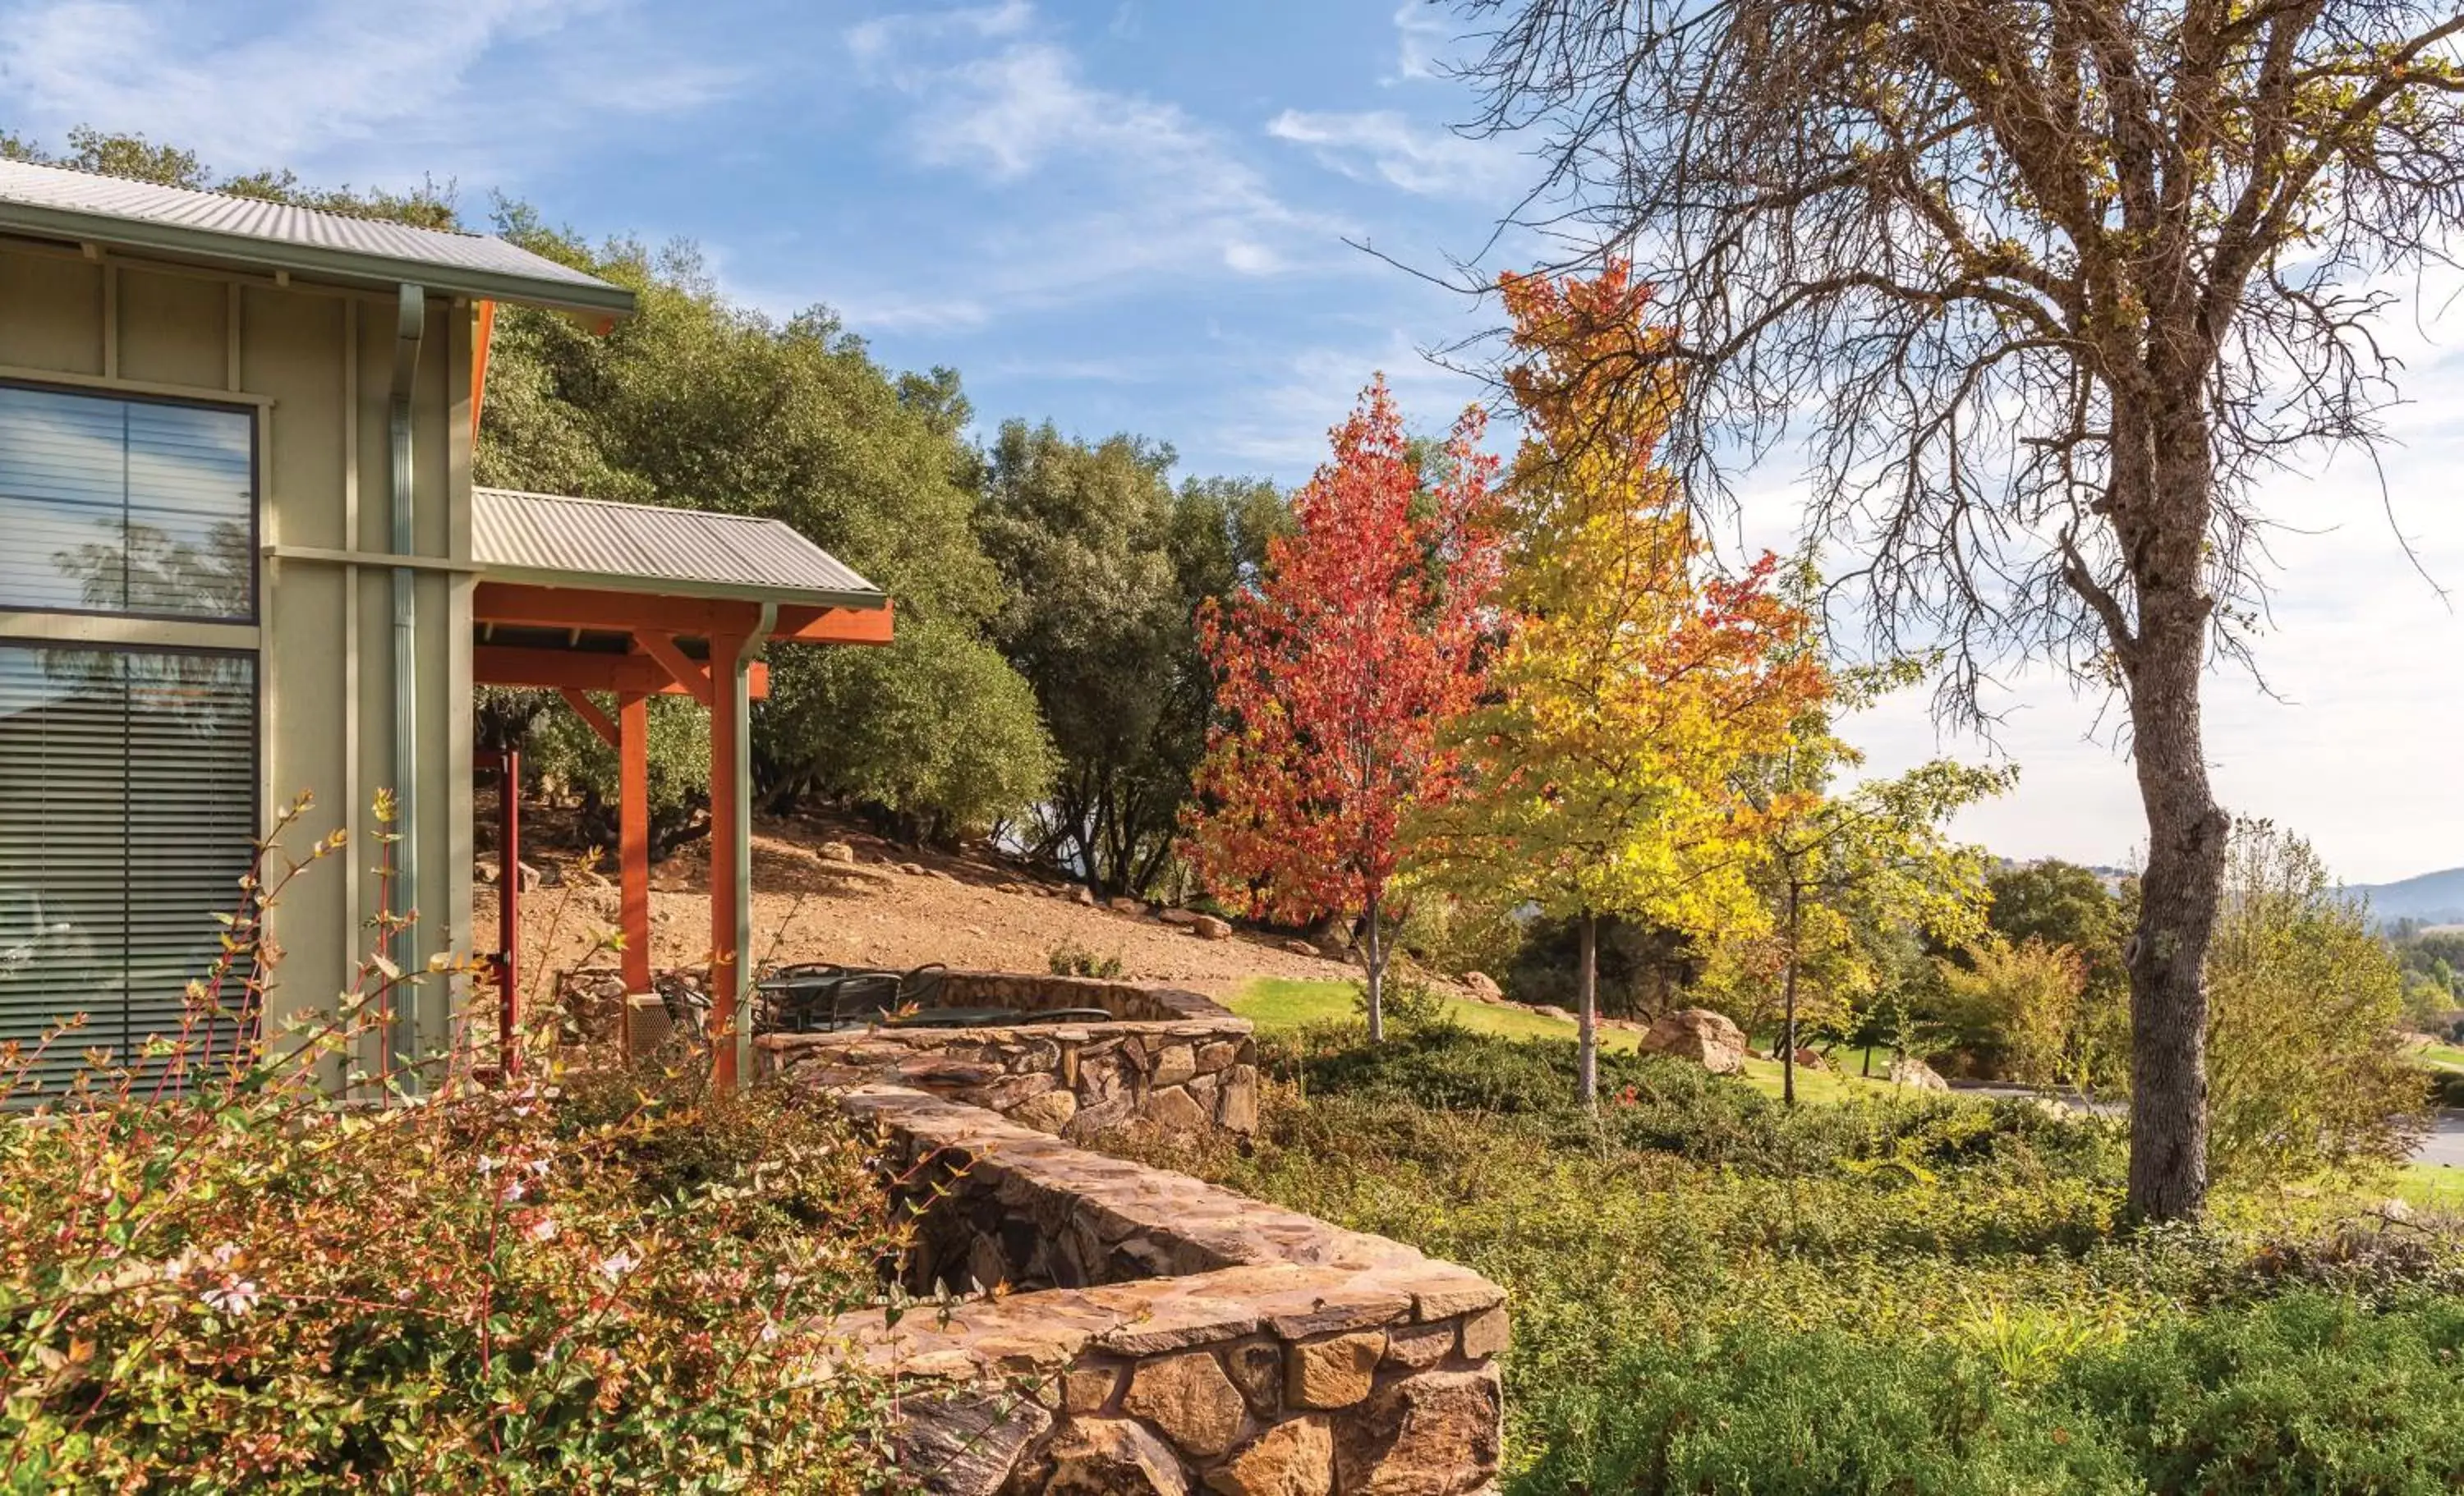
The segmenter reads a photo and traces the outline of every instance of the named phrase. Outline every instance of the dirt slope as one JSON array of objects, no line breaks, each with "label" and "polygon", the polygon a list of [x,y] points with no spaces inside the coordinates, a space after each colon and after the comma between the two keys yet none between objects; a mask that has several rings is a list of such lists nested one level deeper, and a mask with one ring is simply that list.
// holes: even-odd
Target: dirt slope
[{"label": "dirt slope", "polygon": [[[1346,963],[1283,950],[1281,938],[1244,933],[1211,942],[1151,916],[1083,906],[1068,899],[1068,886],[1032,874],[998,856],[922,853],[826,824],[758,823],[753,844],[754,955],[760,961],[827,960],[901,969],[934,961],[963,968],[1044,972],[1052,949],[1067,940],[1098,956],[1118,956],[1126,978],[1170,982],[1225,997],[1257,975],[1342,979],[1353,974]],[[578,872],[525,896],[523,958],[532,974],[576,965],[617,921],[617,890],[595,873]],[[706,846],[694,846],[652,872],[653,963],[662,967],[701,963],[710,949]],[[496,890],[481,887],[473,899],[474,945],[483,950],[494,946]],[[854,865],[824,861],[813,849],[825,841],[846,841],[858,854]]]}]

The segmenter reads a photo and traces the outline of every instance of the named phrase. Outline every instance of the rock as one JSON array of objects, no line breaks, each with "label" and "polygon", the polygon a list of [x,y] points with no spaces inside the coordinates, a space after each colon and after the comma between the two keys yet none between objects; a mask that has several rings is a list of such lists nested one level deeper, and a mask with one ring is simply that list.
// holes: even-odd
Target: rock
[{"label": "rock", "polygon": [[1284,1379],[1284,1353],[1281,1342],[1271,1339],[1254,1339],[1234,1345],[1223,1352],[1227,1371],[1254,1412],[1262,1419],[1271,1418],[1280,1409]]},{"label": "rock", "polygon": [[1394,1328],[1389,1331],[1384,1360],[1387,1365],[1421,1370],[1434,1366],[1455,1352],[1458,1334],[1453,1324],[1436,1323]]},{"label": "rock", "polygon": [[1226,1131],[1244,1135],[1255,1133],[1258,1123],[1258,1077],[1254,1066],[1236,1066],[1224,1072],[1218,1104],[1219,1124]]},{"label": "rock", "polygon": [[1550,1004],[1532,1004],[1529,1010],[1540,1016],[1570,1023],[1578,1022],[1577,1015],[1569,1009]]},{"label": "rock", "polygon": [[893,1067],[898,1083],[926,1089],[982,1086],[1001,1077],[1003,1073],[999,1065],[955,1058],[935,1051],[913,1055]]},{"label": "rock", "polygon": [[1203,916],[1199,912],[1179,907],[1168,907],[1159,911],[1157,917],[1164,923],[1171,926],[1185,927],[1196,925]]},{"label": "rock", "polygon": [[1199,1073],[1196,1053],[1191,1045],[1181,1044],[1164,1047],[1156,1059],[1150,1084],[1158,1089],[1181,1084]]},{"label": "rock", "polygon": [[1705,1008],[1686,1008],[1666,1014],[1655,1022],[1639,1042],[1641,1049],[1694,1061],[1714,1073],[1732,1073],[1741,1067],[1747,1044],[1743,1031],[1726,1016]]},{"label": "rock", "polygon": [[1098,901],[1093,891],[1082,885],[1072,888],[1068,895],[1072,902],[1085,907],[1094,907]]},{"label": "rock", "polygon": [[548,880],[539,869],[526,862],[517,861],[517,867],[520,891],[526,892],[535,891],[547,884]]},{"label": "rock", "polygon": [[1477,971],[1463,973],[1462,979],[1463,984],[1477,1000],[1487,1002],[1496,1002],[1502,1000],[1504,995],[1499,984],[1486,974]]},{"label": "rock", "polygon": [[899,864],[897,870],[903,875],[914,877],[926,876],[926,870],[921,864],[910,861]]},{"label": "rock", "polygon": [[1949,1089],[1947,1081],[1923,1061],[1913,1056],[1903,1056],[1892,1060],[1888,1069],[1888,1079],[1894,1086],[1906,1086],[1917,1089],[1946,1091]]},{"label": "rock", "polygon": [[1347,1407],[1368,1397],[1378,1362],[1386,1351],[1386,1333],[1382,1331],[1364,1331],[1321,1337],[1297,1344],[1289,1351],[1287,1398],[1296,1406],[1318,1408]]},{"label": "rock", "polygon": [[1013,1121],[1047,1133],[1059,1134],[1077,1114],[1078,1103],[1074,1093],[1066,1089],[1053,1089],[1032,1097],[1007,1112]]},{"label": "rock", "polygon": [[907,1399],[894,1437],[900,1468],[914,1475],[922,1489],[937,1496],[992,1496],[1005,1485],[1022,1450],[1052,1426],[1053,1416],[1039,1405],[1000,1389],[964,1391],[935,1398]]},{"label": "rock", "polygon": [[1155,1090],[1137,1110],[1140,1116],[1167,1133],[1184,1136],[1201,1134],[1212,1125],[1213,1119],[1183,1089],[1173,1087]]},{"label": "rock", "polygon": [[1141,915],[1148,912],[1146,906],[1141,900],[1126,896],[1116,896],[1109,901],[1108,907],[1116,913],[1136,915]]},{"label": "rock", "polygon": [[1197,1048],[1197,1067],[1200,1073],[1210,1073],[1227,1068],[1238,1060],[1240,1046],[1238,1043],[1226,1040],[1208,1043]]},{"label": "rock", "polygon": [[1313,1416],[1285,1421],[1273,1426],[1204,1478],[1209,1488],[1225,1496],[1329,1496],[1333,1485],[1332,1437],[1326,1418]]},{"label": "rock", "polygon": [[1288,938],[1280,942],[1282,949],[1290,954],[1305,957],[1317,957],[1321,956],[1318,947],[1304,939]]},{"label": "rock", "polygon": [[500,875],[500,866],[493,859],[482,858],[474,861],[473,868],[473,879],[481,885],[492,886],[497,883]]},{"label": "rock", "polygon": [[1127,1419],[1079,1419],[1068,1424],[1045,1451],[1045,1474],[1030,1487],[1053,1496],[1188,1496],[1189,1485],[1177,1460],[1158,1436],[1137,1423]]},{"label": "rock", "polygon": [[1815,1071],[1827,1071],[1831,1067],[1819,1052],[1808,1047],[1799,1047],[1793,1052],[1793,1061],[1795,1067]]},{"label": "rock", "polygon": [[815,855],[824,862],[852,864],[858,860],[852,846],[843,841],[828,841],[820,844],[815,849]]},{"label": "rock", "polygon": [[1123,1411],[1148,1420],[1184,1452],[1203,1459],[1228,1452],[1240,1431],[1245,1413],[1244,1401],[1216,1357],[1209,1352],[1198,1351],[1148,1360],[1136,1367],[1121,1405]]},{"label": "rock", "polygon": [[1510,1341],[1510,1328],[1506,1309],[1501,1306],[1463,1320],[1461,1334],[1462,1354],[1468,1359],[1485,1359],[1507,1349]]},{"label": "rock", "polygon": [[1495,1480],[1502,1449],[1500,1376],[1493,1364],[1465,1372],[1427,1371],[1392,1383],[1336,1419],[1334,1428],[1337,1488],[1353,1496],[1469,1496]]},{"label": "rock", "polygon": [[1232,926],[1228,922],[1214,916],[1201,914],[1196,917],[1192,924],[1193,932],[1204,940],[1221,940],[1230,938],[1234,933]]},{"label": "rock", "polygon": [[1121,1381],[1121,1368],[1112,1365],[1077,1366],[1065,1373],[1063,1379],[1063,1407],[1071,1416],[1084,1416],[1098,1413],[1111,1401]]}]

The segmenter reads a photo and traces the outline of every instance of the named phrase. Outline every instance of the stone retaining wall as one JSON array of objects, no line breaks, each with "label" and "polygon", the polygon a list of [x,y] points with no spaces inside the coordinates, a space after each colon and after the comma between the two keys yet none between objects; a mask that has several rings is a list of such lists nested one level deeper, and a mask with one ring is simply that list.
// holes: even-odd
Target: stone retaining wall
[{"label": "stone retaining wall", "polygon": [[[844,1316],[839,1325],[857,1356],[905,1384],[895,1445],[906,1473],[939,1496],[1021,1496],[1039,1491],[1306,1496],[1471,1496],[1493,1482],[1501,1457],[1501,1392],[1493,1358],[1508,1338],[1502,1291],[1477,1274],[1385,1239],[1348,1231],[1178,1175],[1092,1155],[983,1111],[908,1089],[868,1086],[846,1093],[844,1105],[883,1127],[891,1157],[923,1183],[962,1182],[924,1218],[922,1233],[944,1275],[1003,1278],[1015,1291],[949,1307],[914,1306],[891,1325],[879,1309]],[[1032,1291],[1037,1278],[1086,1284]]]}]

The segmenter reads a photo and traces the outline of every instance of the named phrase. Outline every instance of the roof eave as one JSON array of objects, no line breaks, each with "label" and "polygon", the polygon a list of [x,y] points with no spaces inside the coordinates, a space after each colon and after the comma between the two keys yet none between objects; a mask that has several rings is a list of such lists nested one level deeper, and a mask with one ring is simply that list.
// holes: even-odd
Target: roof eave
[{"label": "roof eave", "polygon": [[0,231],[77,242],[94,242],[246,269],[274,270],[378,290],[409,281],[438,291],[604,317],[629,317],[637,311],[634,293],[617,285],[554,280],[358,253],[12,202],[0,202]]},{"label": "roof eave", "polygon": [[649,594],[663,596],[876,611],[890,606],[889,595],[878,591],[815,589],[536,567],[483,562],[481,580],[575,590]]}]

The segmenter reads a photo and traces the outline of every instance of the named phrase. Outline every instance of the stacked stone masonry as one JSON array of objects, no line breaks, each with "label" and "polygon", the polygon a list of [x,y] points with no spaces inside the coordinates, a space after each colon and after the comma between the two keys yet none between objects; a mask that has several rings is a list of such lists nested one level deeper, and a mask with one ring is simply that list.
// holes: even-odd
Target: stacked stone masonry
[{"label": "stacked stone masonry", "polygon": [[903,1088],[866,1085],[845,1092],[844,1105],[881,1127],[891,1162],[927,1197],[946,1186],[923,1221],[915,1268],[961,1288],[993,1277],[1016,1291],[910,1310],[891,1325],[878,1309],[847,1315],[837,1326],[855,1356],[906,1383],[896,1447],[908,1477],[941,1496],[1024,1496],[1031,1492],[1217,1493],[1221,1496],[1469,1496],[1491,1485],[1500,1462],[1502,1406],[1495,1358],[1508,1339],[1502,1291],[1477,1274],[1382,1238],[1348,1231],[1181,1176],[1088,1153],[983,1110]]},{"label": "stacked stone masonry", "polygon": [[1005,1006],[1023,1012],[1102,1008],[1113,1022],[958,1029],[878,1028],[833,1033],[763,1035],[755,1041],[765,1069],[835,1090],[876,1082],[914,1089],[993,1111],[1041,1132],[1081,1141],[1139,1121],[1175,1135],[1197,1136],[1218,1130],[1245,1136],[1256,1125],[1258,1080],[1250,1025],[1198,993],[1118,981],[956,971],[947,975],[938,1001],[952,1006]]}]

